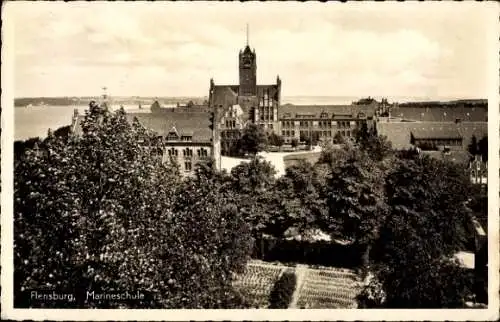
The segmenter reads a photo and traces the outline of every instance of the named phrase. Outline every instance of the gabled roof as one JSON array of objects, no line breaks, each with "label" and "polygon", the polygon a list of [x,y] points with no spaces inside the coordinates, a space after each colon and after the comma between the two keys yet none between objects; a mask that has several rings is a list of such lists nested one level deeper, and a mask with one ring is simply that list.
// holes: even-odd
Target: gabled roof
[{"label": "gabled roof", "polygon": [[156,132],[162,136],[166,136],[174,128],[176,129],[179,136],[192,136],[192,142],[209,142],[212,136],[212,131],[210,128],[210,113],[204,112],[174,112],[164,112],[156,114],[152,113],[141,113],[127,114],[127,118],[131,123],[136,117],[140,124],[147,128]]},{"label": "gabled roof", "polygon": [[[210,142],[212,135],[212,131],[210,128],[210,113],[204,112],[186,112],[164,111],[161,113],[134,113],[126,114],[127,119],[131,124],[135,118],[146,128],[155,131],[158,135],[165,136],[174,129],[176,130],[179,136],[192,136],[192,142]],[[81,135],[81,129],[80,122],[84,120],[84,115],[79,115],[73,132],[77,135]]]}]

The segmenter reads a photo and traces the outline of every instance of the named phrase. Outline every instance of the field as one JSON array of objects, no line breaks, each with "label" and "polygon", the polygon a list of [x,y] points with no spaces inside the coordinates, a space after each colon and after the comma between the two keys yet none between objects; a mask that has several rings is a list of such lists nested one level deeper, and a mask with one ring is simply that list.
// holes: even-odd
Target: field
[{"label": "field", "polygon": [[285,270],[294,270],[297,278],[297,284],[293,299],[290,307],[297,308],[312,308],[316,309],[327,308],[331,309],[340,308],[354,308],[357,306],[356,297],[361,289],[358,277],[353,271],[347,269],[331,268],[311,269],[304,265],[297,265],[297,267],[292,267],[281,265],[274,265],[259,261],[251,261],[247,266],[245,273],[237,277],[234,283],[235,288],[242,293],[251,304],[253,308],[267,308],[269,304],[268,299],[274,284]]},{"label": "field", "polygon": [[254,308],[264,308],[268,307],[269,303],[268,301],[269,295],[274,285],[284,270],[284,266],[267,265],[255,263],[249,263],[244,274],[238,277],[234,283],[235,288],[242,293]]},{"label": "field", "polygon": [[357,306],[356,297],[360,290],[360,286],[356,275],[352,272],[333,269],[324,269],[320,270],[312,269],[308,269],[304,274],[302,285],[299,285],[298,297],[296,305],[297,308],[323,309],[346,308],[354,308]]}]

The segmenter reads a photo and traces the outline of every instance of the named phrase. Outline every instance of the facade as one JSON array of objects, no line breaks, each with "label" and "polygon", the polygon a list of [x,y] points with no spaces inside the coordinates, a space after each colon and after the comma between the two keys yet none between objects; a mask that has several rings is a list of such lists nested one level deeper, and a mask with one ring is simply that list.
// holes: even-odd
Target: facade
[{"label": "facade", "polygon": [[461,150],[463,146],[463,138],[460,133],[456,127],[440,127],[435,130],[431,131],[425,129],[421,129],[417,128],[411,131],[411,144],[424,150],[433,150],[431,149],[439,150],[448,149]]},{"label": "facade", "polygon": [[339,134],[343,137],[352,137],[356,129],[364,123],[372,127],[375,121],[374,114],[376,110],[377,103],[366,105],[348,105],[344,106],[336,105],[286,105],[282,106],[279,112],[280,132],[276,133],[283,137],[286,144],[295,140],[300,143],[308,140],[313,142],[318,141],[328,140],[332,141],[335,136]]}]

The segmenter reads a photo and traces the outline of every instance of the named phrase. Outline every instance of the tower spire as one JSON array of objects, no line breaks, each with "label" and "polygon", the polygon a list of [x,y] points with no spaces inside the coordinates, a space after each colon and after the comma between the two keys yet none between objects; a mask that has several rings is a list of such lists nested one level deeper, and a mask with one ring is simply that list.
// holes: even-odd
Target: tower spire
[{"label": "tower spire", "polygon": [[249,46],[249,25],[247,22],[246,27],[246,46]]}]

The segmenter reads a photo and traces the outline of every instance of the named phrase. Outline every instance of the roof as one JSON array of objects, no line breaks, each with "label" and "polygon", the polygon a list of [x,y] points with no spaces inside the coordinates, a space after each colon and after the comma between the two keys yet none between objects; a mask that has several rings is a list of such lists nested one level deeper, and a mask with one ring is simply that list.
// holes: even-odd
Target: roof
[{"label": "roof", "polygon": [[440,126],[438,127],[430,127],[414,128],[411,133],[415,139],[462,139],[462,137],[458,130],[456,126]]},{"label": "roof", "polygon": [[243,54],[253,54],[253,53],[249,45],[246,45],[246,46],[243,51]]},{"label": "roof", "polygon": [[140,124],[147,128],[156,132],[162,136],[166,136],[174,126],[180,136],[192,136],[192,142],[209,142],[212,137],[212,131],[210,128],[210,113],[204,112],[181,112],[171,111],[173,112],[151,113],[139,113],[127,114],[127,118],[131,123],[135,117],[137,118]]},{"label": "roof", "polygon": [[396,149],[406,149],[412,147],[410,140],[412,131],[420,130],[421,131],[433,131],[433,129],[445,128],[456,128],[463,139],[462,144],[465,150],[470,142],[473,135],[474,135],[479,139],[488,133],[488,122],[462,122],[457,124],[453,122],[377,122],[377,129],[379,134],[382,135],[387,136],[388,140],[392,142],[392,146]]},{"label": "roof", "polygon": [[374,105],[299,105],[285,104],[280,107],[279,111],[279,117],[281,118],[285,117],[296,118],[301,115],[308,115],[319,119],[324,112],[326,118],[345,117],[343,118],[358,117],[358,113],[362,113],[366,116],[373,116],[375,112],[376,106]]},{"label": "roof", "polygon": [[453,122],[457,119],[467,122],[483,122],[487,121],[487,107],[466,107],[462,106],[440,107],[400,107],[394,108],[391,112],[391,116],[400,117],[404,119],[411,120],[433,122],[445,122],[443,121]]},{"label": "roof", "polygon": [[[175,128],[180,136],[192,136],[192,142],[210,142],[212,135],[212,131],[210,128],[210,113],[204,112],[187,112],[163,111],[160,113],[134,113],[126,114],[127,119],[131,124],[135,118],[146,128],[154,131],[158,133],[158,135],[165,136],[175,127]],[[74,130],[76,135],[80,135],[81,131],[80,122],[84,119],[84,115],[78,115],[77,123]]]},{"label": "roof", "polygon": [[239,89],[239,85],[215,85],[211,94],[210,101],[211,106],[221,106],[225,107],[230,106],[237,104],[237,101]]}]

